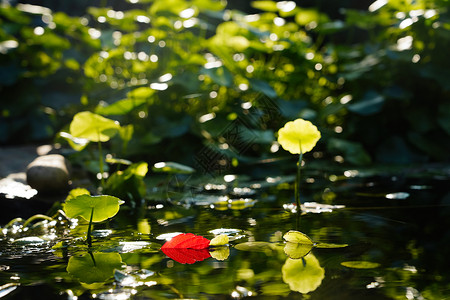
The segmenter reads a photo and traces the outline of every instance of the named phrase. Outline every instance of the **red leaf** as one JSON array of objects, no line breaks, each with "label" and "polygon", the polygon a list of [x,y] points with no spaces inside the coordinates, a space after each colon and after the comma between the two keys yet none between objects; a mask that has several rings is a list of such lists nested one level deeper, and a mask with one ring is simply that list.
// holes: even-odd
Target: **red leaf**
[{"label": "red leaf", "polygon": [[191,233],[187,233],[185,234],[180,234],[174,237],[170,240],[165,243],[161,248],[161,250],[166,249],[205,249],[209,247],[210,240],[207,239],[201,236],[198,236]]},{"label": "red leaf", "polygon": [[180,263],[185,264],[192,264],[198,261],[202,261],[205,259],[210,257],[210,254],[207,249],[196,249],[174,248],[161,248],[161,249],[167,256]]}]

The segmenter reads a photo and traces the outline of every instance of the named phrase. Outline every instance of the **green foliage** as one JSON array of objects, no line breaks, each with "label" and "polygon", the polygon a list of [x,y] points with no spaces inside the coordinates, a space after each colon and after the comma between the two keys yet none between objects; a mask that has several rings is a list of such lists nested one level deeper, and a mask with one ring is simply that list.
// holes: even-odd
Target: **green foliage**
[{"label": "green foliage", "polygon": [[119,131],[120,127],[119,123],[115,121],[108,119],[96,114],[87,111],[76,114],[73,119],[70,125],[70,133],[73,137],[86,139],[93,142],[104,142],[108,141]]},{"label": "green foliage", "polygon": [[112,174],[108,179],[104,188],[104,193],[115,195],[121,199],[138,200],[143,198],[146,194],[146,186],[144,182],[144,178],[148,171],[148,164],[144,162],[139,163],[131,164],[128,168],[123,171],[118,171]]},{"label": "green foliage", "polygon": [[[50,137],[78,111],[90,111],[113,118],[131,127],[119,129],[123,144],[112,140],[108,148],[113,155],[133,160],[169,161],[176,157],[178,162],[191,166],[197,162],[203,146],[207,145],[215,154],[237,165],[286,154],[283,150],[269,152],[275,140],[272,133],[287,121],[302,118],[313,121],[324,134],[318,149],[325,144],[333,144],[324,149],[352,164],[368,164],[374,161],[407,163],[415,161],[447,159],[450,146],[448,119],[449,65],[444,49],[448,49],[450,42],[447,1],[420,0],[415,2],[391,1],[380,7],[371,6],[365,11],[352,8],[336,9],[336,2],[326,1],[315,7],[298,7],[294,1],[255,1],[251,4],[258,12],[250,16],[238,10],[225,10],[225,1],[203,0],[192,1],[170,0],[129,2],[122,10],[105,7],[88,7],[83,18],[75,18],[41,7],[35,12],[27,5],[5,6],[0,12],[2,27],[0,34],[0,78],[2,82],[2,98],[21,100],[1,107],[0,142],[10,142],[21,136],[35,140]],[[231,139],[230,130],[237,121],[244,130],[238,136],[249,143],[240,149]],[[69,142],[78,149],[84,147],[69,138]]]},{"label": "green foliage", "polygon": [[92,214],[92,222],[100,222],[112,217],[116,215],[119,210],[120,206],[123,202],[119,199],[115,197],[106,195],[96,196],[91,196],[87,194],[82,194],[72,198],[69,196],[64,205],[64,211],[69,218],[81,217],[87,221],[91,219]]}]

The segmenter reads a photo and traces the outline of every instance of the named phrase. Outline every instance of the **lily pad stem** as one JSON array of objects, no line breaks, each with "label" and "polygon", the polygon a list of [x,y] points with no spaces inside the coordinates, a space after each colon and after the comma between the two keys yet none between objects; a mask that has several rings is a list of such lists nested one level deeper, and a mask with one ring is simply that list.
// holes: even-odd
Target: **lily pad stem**
[{"label": "lily pad stem", "polygon": [[89,222],[87,235],[87,239],[88,247],[91,248],[92,246],[92,242],[91,231],[93,216],[94,211],[94,207],[92,207],[90,220]]}]

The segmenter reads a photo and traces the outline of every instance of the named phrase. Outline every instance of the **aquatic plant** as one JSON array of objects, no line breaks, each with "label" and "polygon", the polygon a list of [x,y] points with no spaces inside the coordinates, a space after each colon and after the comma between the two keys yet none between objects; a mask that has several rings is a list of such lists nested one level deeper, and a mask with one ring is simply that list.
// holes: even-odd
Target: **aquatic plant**
[{"label": "aquatic plant", "polygon": [[298,210],[300,207],[300,194],[299,190],[301,171],[303,154],[312,150],[321,136],[320,132],[315,125],[308,121],[301,119],[296,119],[296,120],[288,122],[278,132],[278,141],[281,146],[292,154],[299,154],[299,159],[297,165],[297,176],[295,186],[295,197]]},{"label": "aquatic plant", "polygon": [[[64,133],[60,136],[66,137],[69,141],[69,143],[75,150],[80,151],[90,142],[98,142],[99,158],[99,170],[102,186],[104,185],[104,160],[102,152],[102,142],[107,142],[121,130],[120,122],[109,119],[97,114],[87,111],[82,111],[84,112],[77,113],[70,124],[70,134]],[[81,142],[82,146],[81,147],[74,142],[76,141]]]},{"label": "aquatic plant", "polygon": [[109,195],[91,196],[87,190],[83,189],[75,189],[69,194],[63,207],[64,211],[69,218],[81,217],[89,222],[87,234],[87,243],[90,248],[92,245],[92,239],[91,235],[92,223],[101,222],[116,215],[118,213],[120,206],[125,202],[117,198]]}]

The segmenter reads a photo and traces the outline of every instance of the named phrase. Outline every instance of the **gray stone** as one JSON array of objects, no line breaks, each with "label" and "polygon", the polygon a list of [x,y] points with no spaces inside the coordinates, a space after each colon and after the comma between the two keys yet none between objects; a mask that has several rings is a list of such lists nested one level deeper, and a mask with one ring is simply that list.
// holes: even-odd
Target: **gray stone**
[{"label": "gray stone", "polygon": [[41,193],[49,193],[53,194],[66,192],[69,186],[70,172],[70,162],[64,158],[64,156],[57,154],[52,154],[38,157],[28,165],[26,174],[27,176],[27,183],[33,188],[37,190]]}]

